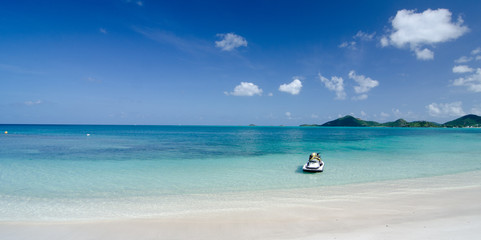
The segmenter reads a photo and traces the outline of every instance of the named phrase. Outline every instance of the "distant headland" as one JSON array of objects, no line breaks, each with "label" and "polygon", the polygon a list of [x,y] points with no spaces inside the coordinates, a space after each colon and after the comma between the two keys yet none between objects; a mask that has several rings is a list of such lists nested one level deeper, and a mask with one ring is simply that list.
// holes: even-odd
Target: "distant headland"
[{"label": "distant headland", "polygon": [[332,121],[327,122],[321,125],[315,124],[305,124],[299,125],[305,127],[309,126],[318,127],[414,127],[437,128],[454,128],[481,127],[481,117],[473,114],[469,114],[451,121],[449,121],[443,124],[433,122],[425,121],[415,121],[409,122],[403,119],[399,119],[392,122],[380,123],[373,121],[367,121],[348,115],[337,119]]}]

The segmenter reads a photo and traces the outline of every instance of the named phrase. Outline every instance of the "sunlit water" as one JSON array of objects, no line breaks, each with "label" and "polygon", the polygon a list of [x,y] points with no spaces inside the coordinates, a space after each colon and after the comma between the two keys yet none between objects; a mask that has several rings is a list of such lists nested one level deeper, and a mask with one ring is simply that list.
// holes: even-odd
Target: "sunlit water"
[{"label": "sunlit water", "polygon": [[[19,220],[106,218],[123,216],[134,217],[161,215],[166,212],[175,212],[179,206],[178,201],[194,196],[213,196],[229,193],[251,193],[257,191],[295,189],[317,186],[341,185],[435,176],[481,170],[481,129],[362,128],[261,127],[187,126],[116,126],[50,125],[0,125],[0,221]],[[323,173],[303,173],[301,168],[311,152],[320,152],[326,165]]]}]

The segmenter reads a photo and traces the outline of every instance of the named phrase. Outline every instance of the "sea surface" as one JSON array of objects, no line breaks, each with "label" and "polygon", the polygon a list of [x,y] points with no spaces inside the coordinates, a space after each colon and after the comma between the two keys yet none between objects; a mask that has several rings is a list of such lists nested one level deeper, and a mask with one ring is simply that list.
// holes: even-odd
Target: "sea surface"
[{"label": "sea surface", "polygon": [[[134,126],[80,125],[0,125],[0,221],[74,220],[83,219],[104,219],[124,217],[148,217],[176,213],[183,209],[182,202],[193,205],[199,199],[205,202],[222,200],[215,197],[227,194],[258,193],[265,191],[294,189],[377,182],[389,180],[410,179],[476,171],[481,169],[481,129],[407,128],[267,127],[195,126]],[[311,152],[320,152],[326,165],[323,173],[302,173],[302,167]]]}]

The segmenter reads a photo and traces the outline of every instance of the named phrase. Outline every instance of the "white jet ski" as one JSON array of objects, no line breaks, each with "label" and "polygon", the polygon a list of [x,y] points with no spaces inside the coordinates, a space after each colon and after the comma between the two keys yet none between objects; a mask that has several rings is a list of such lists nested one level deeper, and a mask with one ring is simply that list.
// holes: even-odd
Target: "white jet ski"
[{"label": "white jet ski", "polygon": [[319,153],[312,153],[309,158],[309,160],[303,167],[303,171],[312,172],[323,172],[324,164],[324,163],[320,157]]}]

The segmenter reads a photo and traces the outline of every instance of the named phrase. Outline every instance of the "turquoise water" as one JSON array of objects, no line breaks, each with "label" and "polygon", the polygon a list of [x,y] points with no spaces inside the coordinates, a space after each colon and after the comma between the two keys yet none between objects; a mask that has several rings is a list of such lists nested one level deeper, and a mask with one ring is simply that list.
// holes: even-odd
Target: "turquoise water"
[{"label": "turquoise water", "polygon": [[[259,127],[189,126],[113,126],[71,125],[0,125],[0,220],[33,219],[54,219],[60,216],[57,207],[62,209],[62,217],[75,216],[84,211],[99,211],[91,205],[107,202],[114,205],[127,199],[148,199],[158,205],[168,205],[170,201],[197,194],[210,195],[268,190],[305,188],[315,186],[326,186],[434,176],[472,171],[481,169],[481,129],[361,128]],[[301,168],[311,152],[320,152],[326,164],[325,172],[313,174],[302,173]],[[117,206],[105,211],[122,215]],[[127,215],[135,217],[135,211],[130,211]],[[96,215],[109,214],[101,211]],[[156,211],[165,211],[162,206]],[[90,206],[86,210],[80,206]]]}]

